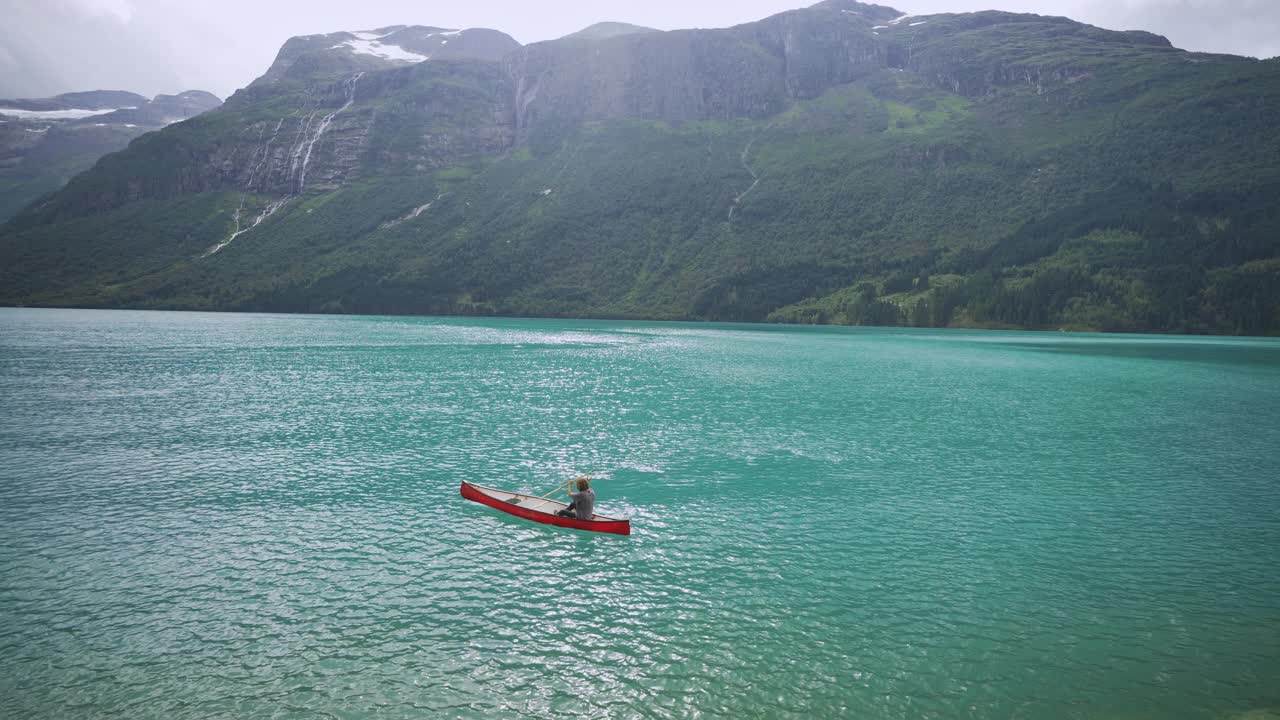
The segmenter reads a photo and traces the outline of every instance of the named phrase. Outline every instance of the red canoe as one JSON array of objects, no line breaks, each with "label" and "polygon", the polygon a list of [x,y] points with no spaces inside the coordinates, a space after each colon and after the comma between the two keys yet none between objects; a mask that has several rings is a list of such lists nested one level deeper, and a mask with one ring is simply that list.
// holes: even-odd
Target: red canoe
[{"label": "red canoe", "polygon": [[477,502],[516,516],[536,522],[575,529],[624,535],[630,535],[629,520],[613,518],[595,514],[591,520],[583,520],[557,516],[556,512],[567,507],[567,503],[485,487],[463,481],[461,485],[461,494],[463,498]]}]

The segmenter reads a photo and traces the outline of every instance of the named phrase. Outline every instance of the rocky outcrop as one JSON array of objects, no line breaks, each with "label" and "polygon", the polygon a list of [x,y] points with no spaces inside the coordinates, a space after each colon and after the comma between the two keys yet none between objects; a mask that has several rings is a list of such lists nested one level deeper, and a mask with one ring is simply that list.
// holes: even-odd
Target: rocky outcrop
[{"label": "rocky outcrop", "polygon": [[913,17],[892,23],[880,30],[887,44],[888,66],[918,73],[943,89],[969,97],[987,96],[1006,86],[1030,87],[1040,94],[1050,87],[1088,80],[1102,62],[1113,56],[1117,61],[1135,51],[1158,51],[1179,52],[1162,36],[1137,31],[1121,32],[1105,30],[1065,18],[989,11],[958,15],[948,14]]},{"label": "rocky outcrop", "polygon": [[815,97],[833,86],[850,82],[887,65],[887,50],[873,29],[877,25],[901,14],[889,8],[853,2],[841,2],[833,0],[805,10],[787,12],[738,28],[772,55],[781,58],[787,97],[803,99]]},{"label": "rocky outcrop", "polygon": [[315,88],[302,107],[277,116],[260,119],[244,129],[235,144],[215,146],[205,163],[209,172],[199,180],[203,189],[234,189],[261,194],[283,196],[332,187],[367,172],[385,174],[428,172],[507,151],[514,141],[514,116],[505,78],[495,64],[461,61],[424,63],[379,73],[356,73],[346,79]]},{"label": "rocky outcrop", "polygon": [[513,83],[521,140],[539,128],[572,128],[586,121],[626,118],[662,120],[672,122],[739,117],[763,117],[782,109],[785,93],[783,59],[763,51],[736,32],[691,30],[619,36],[596,41],[577,38],[530,45],[506,59],[505,64]]},{"label": "rocky outcrop", "polygon": [[815,97],[836,84],[846,83],[885,66],[888,52],[872,32],[873,25],[901,14],[889,8],[844,0],[830,0],[810,8],[783,13],[761,21],[726,29],[615,33],[585,31],[561,39],[527,46],[507,57],[504,62],[514,84],[519,138],[523,141],[542,128],[572,127],[587,121],[626,118],[650,119],[676,123],[699,120],[766,117],[784,109],[790,99]]}]

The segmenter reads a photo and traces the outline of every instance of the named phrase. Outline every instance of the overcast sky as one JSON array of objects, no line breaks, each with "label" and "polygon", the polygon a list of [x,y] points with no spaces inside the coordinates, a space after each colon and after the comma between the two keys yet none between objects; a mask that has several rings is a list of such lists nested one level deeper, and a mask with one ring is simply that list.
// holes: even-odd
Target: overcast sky
[{"label": "overcast sky", "polygon": [[[222,97],[249,83],[267,68],[281,44],[290,36],[370,28],[394,24],[418,24],[454,28],[489,27],[501,30],[526,43],[555,38],[602,20],[617,20],[663,29],[730,26],[808,4],[805,0],[456,0],[84,0],[0,0],[5,9],[0,27],[0,97],[34,97],[87,89],[123,89],[149,95],[204,88]],[[1167,36],[1178,48],[1270,58],[1280,54],[1280,0],[897,0],[880,2],[913,14],[994,9],[1065,16],[1107,28],[1148,30]]]}]

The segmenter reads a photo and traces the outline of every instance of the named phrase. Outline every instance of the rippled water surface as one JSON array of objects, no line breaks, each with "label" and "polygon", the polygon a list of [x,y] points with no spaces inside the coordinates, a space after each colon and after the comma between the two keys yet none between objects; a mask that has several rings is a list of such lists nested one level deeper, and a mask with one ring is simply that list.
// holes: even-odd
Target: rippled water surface
[{"label": "rippled water surface", "polygon": [[[1259,340],[509,320],[189,314],[0,309],[0,717],[528,717],[1267,718],[1280,714],[1280,342]],[[459,498],[460,480],[542,493],[577,470],[596,474],[599,510],[632,518],[632,537],[602,536],[533,525]]]}]

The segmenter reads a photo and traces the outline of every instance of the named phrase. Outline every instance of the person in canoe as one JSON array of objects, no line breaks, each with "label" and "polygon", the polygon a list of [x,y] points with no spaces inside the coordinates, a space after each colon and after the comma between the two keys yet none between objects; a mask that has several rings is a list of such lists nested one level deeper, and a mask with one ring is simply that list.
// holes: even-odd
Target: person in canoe
[{"label": "person in canoe", "polygon": [[[570,481],[566,487],[571,500],[570,504],[564,509],[557,512],[557,516],[588,520],[592,520],[595,495],[590,486],[590,479],[585,476],[580,476],[574,480]],[[577,492],[572,491],[576,483]]]}]

